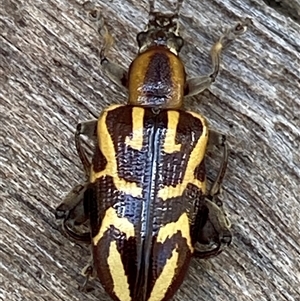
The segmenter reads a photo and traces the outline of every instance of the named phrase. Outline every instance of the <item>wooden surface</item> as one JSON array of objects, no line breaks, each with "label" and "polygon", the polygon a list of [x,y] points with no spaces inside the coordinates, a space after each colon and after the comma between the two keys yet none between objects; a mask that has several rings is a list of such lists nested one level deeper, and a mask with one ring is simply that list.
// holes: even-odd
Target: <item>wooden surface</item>
[{"label": "wooden surface", "polygon": [[[181,14],[182,34],[186,41],[182,54],[189,75],[205,74],[210,70],[209,48],[226,26],[235,24],[239,18],[251,17],[254,23],[247,33],[232,45],[223,55],[221,74],[211,91],[187,100],[186,107],[206,115],[212,127],[227,134],[231,149],[229,168],[224,182],[223,201],[233,224],[234,239],[232,245],[220,256],[209,261],[193,260],[187,278],[173,300],[237,301],[300,300],[300,187],[300,32],[299,1],[279,1],[280,11],[269,7],[261,0],[193,0],[184,2]],[[82,1],[70,0],[5,0],[1,2],[0,21],[0,205],[0,300],[10,301],[25,300],[75,300],[109,300],[96,280],[90,283],[97,288],[89,295],[76,289],[85,280],[79,273],[89,259],[89,247],[69,241],[61,232],[60,225],[55,221],[54,210],[72,186],[85,179],[75,150],[73,134],[77,123],[97,116],[104,107],[111,103],[126,103],[126,94],[108,80],[102,73],[98,56],[100,40],[83,10]],[[148,5],[145,1],[97,1],[117,42],[108,57],[126,67],[136,53],[135,35],[146,25]],[[218,164],[209,159],[209,176],[215,175]],[[170,10],[173,6],[161,0],[160,10]]]}]

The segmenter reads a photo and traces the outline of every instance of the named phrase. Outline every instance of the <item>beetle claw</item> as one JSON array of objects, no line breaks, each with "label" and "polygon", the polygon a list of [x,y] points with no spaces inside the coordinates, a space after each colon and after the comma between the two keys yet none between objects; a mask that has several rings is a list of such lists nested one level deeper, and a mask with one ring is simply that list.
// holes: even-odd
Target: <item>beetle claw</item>
[{"label": "beetle claw", "polygon": [[95,289],[91,286],[88,286],[88,284],[89,280],[95,278],[95,272],[93,267],[92,260],[91,261],[91,262],[86,265],[82,270],[82,275],[85,276],[85,280],[81,286],[79,288],[80,291],[85,292],[90,292],[94,290]]}]

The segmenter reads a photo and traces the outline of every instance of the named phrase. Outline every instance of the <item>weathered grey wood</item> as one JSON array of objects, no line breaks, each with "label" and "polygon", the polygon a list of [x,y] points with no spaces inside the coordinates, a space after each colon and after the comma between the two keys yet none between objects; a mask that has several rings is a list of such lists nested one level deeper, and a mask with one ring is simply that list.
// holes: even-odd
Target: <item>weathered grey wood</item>
[{"label": "weathered grey wood", "polygon": [[[262,0],[191,0],[183,4],[181,24],[186,43],[182,56],[189,74],[194,75],[209,71],[209,48],[218,37],[225,25],[232,25],[241,17],[250,16],[253,20],[254,26],[223,54],[222,73],[210,91],[188,100],[186,107],[206,115],[212,127],[227,134],[232,149],[228,171],[224,183],[223,201],[232,221],[235,236],[231,247],[219,257],[207,261],[193,260],[188,276],[174,299],[179,300],[259,301],[300,300],[300,206],[299,202],[300,160],[300,27],[297,15],[292,18],[267,6]],[[83,180],[83,172],[74,148],[73,133],[78,122],[89,119],[111,103],[124,103],[127,97],[101,73],[98,56],[99,40],[81,5],[83,1],[67,0],[40,1],[36,0],[4,0],[1,5],[0,18],[0,121],[0,226],[1,232],[0,255],[0,300],[29,300],[109,300],[96,280],[92,283],[97,289],[89,294],[78,292],[77,287],[84,280],[80,273],[89,258],[89,248],[66,240],[54,218],[54,209],[73,185]],[[116,45],[110,54],[111,58],[127,67],[136,53],[135,36],[146,24],[148,4],[144,1],[97,1],[116,39]],[[210,159],[209,176],[216,173],[217,163]],[[163,10],[172,8],[169,3],[162,1],[157,6]],[[285,1],[294,8],[300,10],[299,1]]]}]

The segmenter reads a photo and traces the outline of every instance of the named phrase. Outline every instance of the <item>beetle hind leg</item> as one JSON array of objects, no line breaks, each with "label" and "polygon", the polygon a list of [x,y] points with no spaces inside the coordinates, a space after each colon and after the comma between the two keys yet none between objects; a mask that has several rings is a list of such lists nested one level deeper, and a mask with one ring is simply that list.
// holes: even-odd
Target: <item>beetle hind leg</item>
[{"label": "beetle hind leg", "polygon": [[87,183],[83,185],[78,185],[73,188],[68,194],[62,202],[56,209],[55,214],[56,219],[62,219],[63,221],[62,225],[63,229],[69,236],[78,241],[90,243],[91,239],[90,232],[78,232],[73,229],[84,224],[88,220],[88,216],[85,212],[84,203],[84,194],[87,188]]}]

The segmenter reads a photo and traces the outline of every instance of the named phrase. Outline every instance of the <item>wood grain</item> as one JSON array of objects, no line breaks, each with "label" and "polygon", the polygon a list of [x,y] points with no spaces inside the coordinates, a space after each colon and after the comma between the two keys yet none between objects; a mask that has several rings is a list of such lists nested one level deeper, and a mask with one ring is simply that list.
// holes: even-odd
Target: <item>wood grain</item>
[{"label": "wood grain", "polygon": [[[193,260],[187,278],[173,300],[264,301],[300,301],[300,151],[300,40],[299,1],[279,1],[295,8],[292,15],[267,6],[262,0],[191,0],[184,3],[181,14],[182,33],[186,43],[181,55],[190,76],[207,73],[210,69],[209,48],[225,28],[247,16],[252,18],[253,26],[223,54],[221,75],[210,91],[186,101],[186,107],[206,115],[212,127],[227,134],[231,149],[229,168],[224,182],[223,201],[233,224],[234,240],[229,249],[216,258],[207,261]],[[126,94],[107,79],[101,70],[98,50],[102,42],[87,17],[82,5],[84,1],[68,0],[3,0],[0,9],[0,198],[1,205],[0,216],[1,241],[0,246],[0,300],[10,301],[61,300],[109,300],[96,280],[90,282],[96,289],[88,295],[77,290],[84,279],[79,273],[89,259],[89,247],[69,241],[62,233],[60,226],[54,219],[54,210],[72,186],[84,180],[83,171],[75,151],[73,135],[77,123],[97,116],[109,103],[126,103]],[[97,5],[103,14],[116,41],[109,58],[127,67],[136,54],[135,36],[146,25],[148,5],[145,1],[98,1]],[[162,11],[171,10],[172,5],[164,0],[156,5]],[[216,174],[218,163],[210,159],[209,177]]]}]

